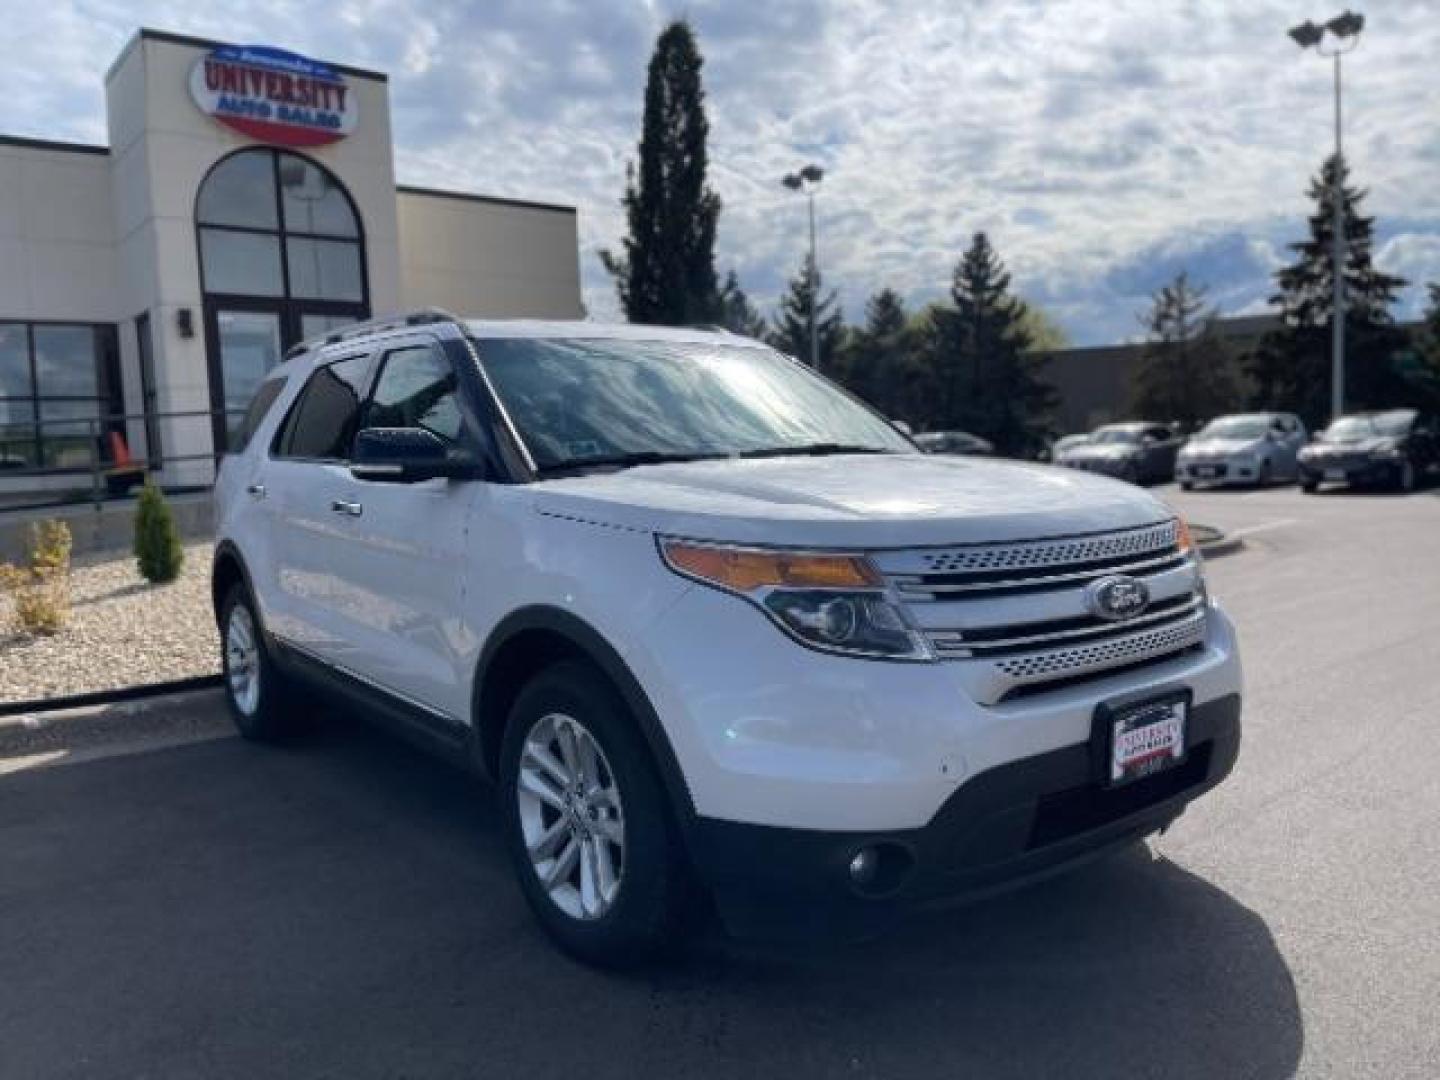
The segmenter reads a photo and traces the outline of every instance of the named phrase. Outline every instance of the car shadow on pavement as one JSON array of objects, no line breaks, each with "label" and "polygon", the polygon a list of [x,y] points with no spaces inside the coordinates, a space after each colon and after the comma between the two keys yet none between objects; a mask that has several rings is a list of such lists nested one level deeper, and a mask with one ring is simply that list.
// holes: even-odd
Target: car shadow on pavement
[{"label": "car shadow on pavement", "polygon": [[796,948],[738,945],[710,932],[674,961],[622,976],[585,969],[554,950],[526,911],[507,864],[489,791],[469,777],[365,726],[326,720],[290,747],[262,748],[232,739],[7,777],[0,813],[0,908],[19,933],[0,936],[1,1042],[16,1074],[38,1079],[106,1061],[99,1075],[426,1077],[634,1077],[1292,1076],[1303,1034],[1294,982],[1264,920],[1217,887],[1140,847],[1061,879],[976,905],[917,917],[904,928],[867,944]]}]

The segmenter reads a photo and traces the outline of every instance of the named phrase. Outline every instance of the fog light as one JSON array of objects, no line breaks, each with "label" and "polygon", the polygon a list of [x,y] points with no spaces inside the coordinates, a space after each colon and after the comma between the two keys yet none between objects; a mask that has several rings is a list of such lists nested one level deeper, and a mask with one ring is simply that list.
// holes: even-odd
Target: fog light
[{"label": "fog light", "polygon": [[880,861],[878,853],[875,848],[869,847],[862,849],[854,855],[849,865],[849,872],[852,880],[856,885],[865,886],[874,881],[879,868]]}]

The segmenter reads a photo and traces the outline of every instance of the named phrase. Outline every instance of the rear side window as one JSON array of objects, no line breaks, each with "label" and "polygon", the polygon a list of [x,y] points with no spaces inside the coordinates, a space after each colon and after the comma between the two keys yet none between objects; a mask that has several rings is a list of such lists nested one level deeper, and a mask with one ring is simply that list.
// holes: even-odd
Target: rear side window
[{"label": "rear side window", "polygon": [[458,398],[458,380],[449,359],[437,349],[429,346],[416,346],[399,349],[388,354],[384,360],[366,409],[364,427],[421,427],[450,442],[459,441],[462,425],[462,415]]},{"label": "rear side window", "polygon": [[293,405],[277,440],[276,453],[282,457],[342,461],[348,459],[356,430],[367,359],[362,355],[320,367],[312,374]]},{"label": "rear side window", "polygon": [[227,452],[236,454],[243,452],[285,386],[286,378],[282,376],[263,381],[257,389],[238,428],[232,435]]}]

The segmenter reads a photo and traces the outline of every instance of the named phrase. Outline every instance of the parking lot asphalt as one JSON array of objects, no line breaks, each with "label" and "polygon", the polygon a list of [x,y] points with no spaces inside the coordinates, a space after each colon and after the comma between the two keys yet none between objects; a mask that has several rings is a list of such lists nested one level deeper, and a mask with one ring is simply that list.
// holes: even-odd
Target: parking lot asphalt
[{"label": "parking lot asphalt", "polygon": [[711,935],[674,964],[627,977],[590,972],[557,954],[533,926],[510,876],[484,789],[383,734],[333,718],[292,748],[263,749],[229,738],[0,776],[0,1077],[602,1077],[877,1076],[1434,1077],[1440,1052],[1440,644],[1440,494],[1304,496],[1294,489],[1208,493],[1159,488],[1181,510],[1244,537],[1245,550],[1210,563],[1211,585],[1239,623],[1247,674],[1245,740],[1235,775],[1159,840],[1064,878],[974,906],[918,918],[899,932],[865,945],[784,949],[734,946]]}]

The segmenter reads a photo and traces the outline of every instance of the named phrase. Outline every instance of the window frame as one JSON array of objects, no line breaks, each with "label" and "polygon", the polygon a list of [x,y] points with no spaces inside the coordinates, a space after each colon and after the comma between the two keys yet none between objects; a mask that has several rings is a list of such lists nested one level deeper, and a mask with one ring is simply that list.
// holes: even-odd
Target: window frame
[{"label": "window frame", "polygon": [[350,441],[350,450],[353,454],[354,436],[360,429],[360,419],[368,402],[376,371],[375,354],[370,349],[339,356],[325,357],[317,362],[306,375],[286,408],[267,449],[267,457],[274,461],[316,464],[348,465],[352,459],[350,454],[344,457],[318,457],[290,453],[290,446],[300,410],[314,381],[325,369],[356,360],[365,365],[356,384],[358,388],[355,428]]},{"label": "window frame", "polygon": [[[208,298],[244,298],[303,305],[331,304],[369,307],[370,295],[366,237],[363,219],[351,193],[333,172],[309,157],[292,150],[266,146],[249,146],[225,156],[214,163],[197,188],[193,215],[202,294]],[[199,204],[207,183],[218,169],[241,155],[265,155],[269,157],[270,173],[276,220],[276,228],[205,222],[202,218]],[[280,268],[280,291],[275,294],[226,292],[212,289],[206,282],[204,248],[205,230],[275,238],[277,243]],[[345,199],[355,223],[355,235],[347,237],[287,227],[280,171],[281,158],[286,155],[296,158],[321,171]],[[359,263],[360,299],[297,296],[292,290],[288,239],[293,238],[303,240],[315,240],[354,245]]]},{"label": "window frame", "polygon": [[396,355],[423,349],[438,357],[448,368],[455,381],[454,394],[460,421],[459,430],[454,438],[432,431],[452,449],[468,447],[475,443],[473,425],[469,419],[462,374],[450,352],[438,341],[431,339],[414,339],[392,343],[374,356],[369,374],[367,391],[362,402],[357,433],[377,425],[365,423],[387,366]]},{"label": "window frame", "polygon": [[[29,437],[4,438],[3,445],[28,445],[29,462],[19,472],[73,473],[90,471],[90,465],[54,465],[47,461],[45,428],[60,429],[78,425],[89,425],[100,445],[92,450],[102,463],[111,463],[112,456],[106,435],[112,432],[124,433],[124,402],[120,358],[119,328],[117,323],[89,320],[0,318],[0,326],[24,327],[25,355],[29,395],[0,394],[0,401],[28,405],[28,418],[6,422],[4,426],[30,430]],[[41,394],[36,354],[36,328],[89,329],[95,394]],[[78,419],[42,419],[42,405],[46,402],[84,403],[93,404],[93,415]]]}]

